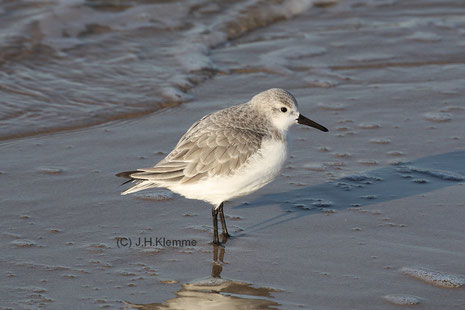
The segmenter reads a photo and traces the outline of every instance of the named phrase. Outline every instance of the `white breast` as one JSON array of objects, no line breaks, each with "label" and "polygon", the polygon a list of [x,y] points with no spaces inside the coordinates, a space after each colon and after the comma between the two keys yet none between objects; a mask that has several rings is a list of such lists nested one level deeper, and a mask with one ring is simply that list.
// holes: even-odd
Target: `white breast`
[{"label": "white breast", "polygon": [[197,199],[206,201],[214,205],[218,205],[222,202],[252,193],[269,183],[278,175],[287,157],[287,146],[285,142],[273,140],[264,140],[260,149],[256,154],[251,156],[245,165],[241,167],[236,173],[230,176],[214,177],[208,179],[188,186],[173,186],[169,189],[190,199]]},{"label": "white breast", "polygon": [[287,157],[287,148],[286,143],[274,140],[268,140],[263,142],[259,154],[253,156],[247,164],[234,179],[238,179],[236,181],[251,190],[243,194],[245,195],[254,191],[255,191],[269,183],[278,175]]}]

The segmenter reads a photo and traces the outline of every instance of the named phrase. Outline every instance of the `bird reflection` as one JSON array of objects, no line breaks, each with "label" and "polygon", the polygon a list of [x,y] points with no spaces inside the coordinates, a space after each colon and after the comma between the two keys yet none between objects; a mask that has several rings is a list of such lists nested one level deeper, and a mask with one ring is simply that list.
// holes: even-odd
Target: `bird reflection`
[{"label": "bird reflection", "polygon": [[160,309],[175,309],[180,310],[189,309],[218,309],[220,306],[222,310],[236,309],[276,309],[280,304],[272,300],[271,292],[279,292],[279,290],[266,287],[254,287],[249,283],[221,278],[221,273],[223,269],[225,252],[225,248],[222,246],[213,245],[213,256],[211,276],[209,277],[183,284],[178,292],[176,292],[176,297],[167,300],[163,303],[139,304],[126,303],[126,309],[133,309],[151,310]]}]

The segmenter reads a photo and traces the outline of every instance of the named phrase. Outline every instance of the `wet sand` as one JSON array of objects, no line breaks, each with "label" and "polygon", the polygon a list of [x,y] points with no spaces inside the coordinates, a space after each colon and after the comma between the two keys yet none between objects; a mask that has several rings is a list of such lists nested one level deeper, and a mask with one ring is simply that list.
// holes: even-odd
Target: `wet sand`
[{"label": "wet sand", "polygon": [[[464,182],[465,178],[464,99],[465,43],[463,8],[459,1],[378,2],[374,4],[347,1],[335,6],[315,8],[295,19],[257,30],[213,51],[210,56],[218,69],[216,76],[191,90],[194,101],[134,120],[119,121],[79,130],[2,142],[0,175],[1,219],[1,249],[0,309],[94,309],[98,308],[123,309],[126,305],[141,309],[216,309],[220,303],[226,309],[395,309],[405,305],[420,309],[462,309],[465,299]],[[212,231],[209,206],[199,201],[191,201],[162,190],[122,197],[116,172],[153,165],[170,151],[184,131],[201,116],[223,107],[247,101],[253,94],[271,87],[282,87],[292,92],[299,102],[300,112],[331,129],[327,134],[309,128],[293,127],[290,133],[290,158],[278,179],[253,195],[227,203],[225,211],[233,238],[217,251],[210,244]],[[195,247],[135,246],[139,239],[159,238],[196,240]],[[120,241],[133,241],[131,248]]]}]

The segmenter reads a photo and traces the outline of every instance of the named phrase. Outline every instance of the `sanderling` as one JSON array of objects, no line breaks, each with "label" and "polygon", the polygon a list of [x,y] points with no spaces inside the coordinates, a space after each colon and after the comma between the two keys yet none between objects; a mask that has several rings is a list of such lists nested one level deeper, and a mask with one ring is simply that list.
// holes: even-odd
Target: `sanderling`
[{"label": "sanderling", "polygon": [[296,123],[307,125],[326,132],[327,128],[305,117],[298,112],[296,100],[293,95],[283,89],[273,88],[255,95],[249,102],[223,109],[207,115],[192,125],[179,141],[174,149],[162,160],[153,167],[118,173],[117,176],[128,178],[132,181],[137,184],[121,193],[124,195],[151,188],[163,187],[191,199],[203,200],[213,205],[212,212],[214,233],[213,244],[219,244],[218,231],[218,213],[221,221],[223,238],[230,237],[227,229],[223,209],[224,202],[254,192],[269,183],[279,174],[287,155],[287,131],[290,126]]}]

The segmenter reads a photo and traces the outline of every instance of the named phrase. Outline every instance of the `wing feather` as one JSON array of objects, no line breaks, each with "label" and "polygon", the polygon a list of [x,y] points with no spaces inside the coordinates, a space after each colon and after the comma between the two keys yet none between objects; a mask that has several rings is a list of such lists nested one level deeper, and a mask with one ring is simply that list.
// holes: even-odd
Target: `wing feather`
[{"label": "wing feather", "polygon": [[185,177],[193,177],[197,174],[196,167],[196,162],[192,163],[187,164],[184,170],[183,171]]},{"label": "wing feather", "polygon": [[167,172],[161,173],[145,172],[137,173],[132,176],[135,178],[145,179],[148,177],[156,176],[157,180],[166,180],[175,179],[179,177],[184,177],[184,173],[182,169],[177,171]]},{"label": "wing feather", "polygon": [[138,169],[139,171],[130,175],[133,179],[145,180],[161,186],[176,182],[185,184],[194,183],[209,176],[218,175],[232,175],[236,169],[244,165],[251,156],[257,152],[265,135],[253,130],[242,128],[228,127],[227,119],[219,113],[214,113],[203,118],[192,126],[180,140],[175,148],[168,156],[153,167],[144,169]]},{"label": "wing feather", "polygon": [[202,147],[198,145],[194,145],[193,147],[189,149],[185,156],[181,157],[180,160],[185,161],[198,161],[203,151],[203,149]]},{"label": "wing feather", "polygon": [[205,152],[206,155],[201,157],[200,159],[203,164],[208,165],[214,163],[216,158],[215,154],[216,152],[216,148],[214,147],[210,148]]}]

